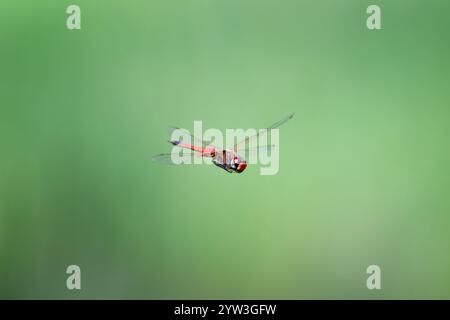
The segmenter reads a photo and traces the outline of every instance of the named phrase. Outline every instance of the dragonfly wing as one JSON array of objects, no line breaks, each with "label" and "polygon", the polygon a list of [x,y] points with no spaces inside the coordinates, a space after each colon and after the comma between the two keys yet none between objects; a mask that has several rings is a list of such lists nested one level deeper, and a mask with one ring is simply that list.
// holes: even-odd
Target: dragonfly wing
[{"label": "dragonfly wing", "polygon": [[169,127],[168,130],[169,133],[172,137],[172,135],[175,131],[177,134],[177,135],[185,137],[189,136],[193,139],[192,140],[189,144],[205,147],[209,145],[209,142],[203,140],[195,136],[187,130],[182,128],[174,127]]},{"label": "dragonfly wing", "polygon": [[272,145],[256,146],[258,147],[247,148],[239,150],[238,153],[241,153],[249,155],[256,154],[257,154],[260,152],[270,152],[275,146],[273,143]]},{"label": "dragonfly wing", "polygon": [[294,114],[295,113],[292,113],[278,121],[266,128],[261,130],[256,134],[252,136],[248,137],[234,146],[234,150],[237,151],[241,150],[247,146],[249,141],[256,139],[262,135],[266,134],[272,129],[278,128],[289,120],[293,118]]},{"label": "dragonfly wing", "polygon": [[295,113],[292,113],[288,115],[287,116],[271,125],[272,126],[267,127],[268,130],[280,127],[282,125],[288,121],[288,120],[292,119]]},{"label": "dragonfly wing", "polygon": [[[162,164],[173,165],[188,164],[193,163],[194,158],[196,157],[200,157],[203,155],[200,153],[186,153],[180,154],[176,152],[174,153],[169,153],[159,154],[152,157],[152,161]],[[171,159],[177,159],[175,158],[181,159],[176,162],[175,162]],[[180,162],[182,163],[177,163]]]}]

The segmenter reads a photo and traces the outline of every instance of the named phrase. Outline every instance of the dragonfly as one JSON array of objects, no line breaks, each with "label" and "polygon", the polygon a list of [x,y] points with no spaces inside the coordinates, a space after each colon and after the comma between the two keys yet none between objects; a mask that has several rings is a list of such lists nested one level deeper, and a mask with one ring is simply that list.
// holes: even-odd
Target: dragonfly
[{"label": "dragonfly", "polygon": [[[255,134],[247,137],[233,146],[234,147],[229,149],[223,148],[219,148],[204,141],[195,136],[188,131],[184,129],[176,127],[170,127],[169,130],[170,134],[177,130],[185,136],[188,136],[193,139],[192,142],[186,143],[179,140],[168,140],[173,145],[191,151],[183,157],[186,159],[195,157],[210,158],[213,164],[229,173],[242,173],[247,167],[247,162],[242,154],[243,152],[248,154],[265,150],[270,150],[274,145],[259,146],[254,148],[249,148],[248,146],[250,142],[265,134],[268,134],[271,130],[279,127],[294,117],[294,112],[285,117],[269,126],[264,129],[260,130]],[[173,153],[163,153],[153,157],[153,162],[168,164],[177,164],[173,162]],[[190,163],[186,161],[179,164]]]}]

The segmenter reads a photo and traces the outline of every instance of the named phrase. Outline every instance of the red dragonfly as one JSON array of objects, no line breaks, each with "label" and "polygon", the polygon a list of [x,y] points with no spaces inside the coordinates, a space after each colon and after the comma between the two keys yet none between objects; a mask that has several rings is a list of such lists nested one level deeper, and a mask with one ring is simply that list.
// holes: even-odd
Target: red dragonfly
[{"label": "red dragonfly", "polygon": [[[259,137],[263,134],[267,134],[272,129],[277,128],[291,119],[294,115],[294,112],[266,128],[234,145],[233,149],[218,148],[205,142],[191,134],[187,130],[175,127],[169,128],[169,132],[179,131],[185,135],[189,135],[193,139],[194,143],[187,143],[177,140],[168,141],[173,145],[186,149],[192,150],[192,153],[187,154],[188,158],[198,157],[211,158],[213,164],[221,168],[230,173],[241,173],[247,168],[247,163],[243,156],[239,153],[246,152],[247,154],[260,151],[264,149],[269,150],[275,145],[259,146],[255,148],[248,148],[248,144],[250,141]],[[173,157],[174,154],[170,153],[160,154],[153,157],[153,161],[161,163],[174,164]],[[185,161],[179,164],[189,163],[193,163],[188,161]],[[184,155],[182,159],[187,160],[186,155]],[[174,153],[178,156],[180,154]]]}]

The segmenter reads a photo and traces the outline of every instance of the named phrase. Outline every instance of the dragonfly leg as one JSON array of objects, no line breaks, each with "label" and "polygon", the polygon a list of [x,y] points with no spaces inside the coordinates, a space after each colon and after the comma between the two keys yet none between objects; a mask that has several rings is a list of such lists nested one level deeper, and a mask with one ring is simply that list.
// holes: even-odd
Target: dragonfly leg
[{"label": "dragonfly leg", "polygon": [[217,162],[213,160],[213,163],[217,166],[221,168],[229,173],[230,173],[234,172],[225,165]]}]

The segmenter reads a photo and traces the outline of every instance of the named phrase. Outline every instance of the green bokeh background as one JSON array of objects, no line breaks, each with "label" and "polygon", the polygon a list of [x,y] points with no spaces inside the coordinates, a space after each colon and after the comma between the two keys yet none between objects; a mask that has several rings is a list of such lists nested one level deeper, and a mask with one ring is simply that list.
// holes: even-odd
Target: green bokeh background
[{"label": "green bokeh background", "polygon": [[[450,298],[450,211],[449,147],[450,1],[441,0],[307,0],[269,0],[35,1],[1,0],[0,11],[0,298],[237,298],[333,299],[338,298]],[[230,175],[212,166],[160,167],[150,160],[154,154],[170,151],[165,128],[171,124],[192,129],[194,120],[204,120],[204,127],[227,128],[262,128],[292,111],[297,116],[280,129],[280,172],[274,176],[260,176],[258,166],[250,167],[243,175]],[[82,291],[67,291],[65,268],[72,263],[82,267]],[[82,9],[82,30],[66,30],[66,6],[76,3]],[[366,29],[367,5],[379,4],[382,11],[382,30],[370,31]],[[366,289],[366,268],[373,263],[382,268],[382,291]]]}]

